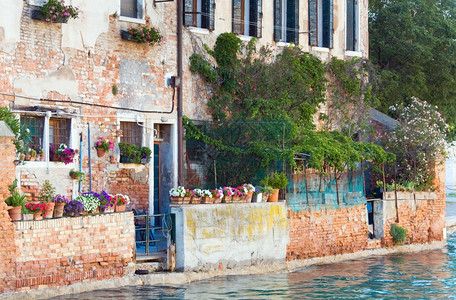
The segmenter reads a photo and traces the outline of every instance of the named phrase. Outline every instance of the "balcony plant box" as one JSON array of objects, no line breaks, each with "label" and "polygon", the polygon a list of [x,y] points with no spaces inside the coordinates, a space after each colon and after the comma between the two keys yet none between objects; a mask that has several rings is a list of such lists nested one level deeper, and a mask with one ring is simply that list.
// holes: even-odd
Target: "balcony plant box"
[{"label": "balcony plant box", "polygon": [[[46,16],[38,9],[33,9],[31,13],[31,18],[35,20],[46,21]],[[53,23],[67,23],[70,17],[71,16],[58,16],[57,18],[53,20]]]}]

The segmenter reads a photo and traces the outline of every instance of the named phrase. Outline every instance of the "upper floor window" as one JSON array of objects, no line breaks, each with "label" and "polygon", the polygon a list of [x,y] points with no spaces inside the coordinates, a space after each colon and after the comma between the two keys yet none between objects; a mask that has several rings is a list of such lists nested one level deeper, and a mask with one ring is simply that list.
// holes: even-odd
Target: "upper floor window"
[{"label": "upper floor window", "polygon": [[138,19],[143,19],[144,17],[144,4],[143,0],[120,0],[120,16],[123,17]]},{"label": "upper floor window", "polygon": [[197,27],[212,30],[214,29],[214,16],[215,0],[185,0],[184,9],[184,25],[189,26]]},{"label": "upper floor window", "polygon": [[347,6],[346,13],[347,11],[346,26],[346,50],[358,51],[358,0],[347,0]]},{"label": "upper floor window", "polygon": [[313,46],[329,48],[333,48],[333,0],[309,0],[309,44]]},{"label": "upper floor window", "polygon": [[[20,120],[30,131],[32,141],[29,145],[29,147],[38,151],[44,148],[43,142],[44,144],[45,124],[45,117],[35,116],[30,116],[22,115]],[[64,144],[69,146],[70,142],[71,123],[71,119],[53,118],[49,118],[49,143],[57,145]]]},{"label": "upper floor window", "polygon": [[139,123],[133,122],[120,122],[120,128],[122,132],[122,137],[121,135],[120,141],[123,143],[129,143],[137,146],[140,147],[142,146],[142,127],[137,124]]},{"label": "upper floor window", "polygon": [[297,45],[299,44],[299,0],[274,0],[274,40],[282,42],[293,43]]},{"label": "upper floor window", "polygon": [[262,15],[262,0],[233,0],[233,19],[232,24],[234,33],[247,36],[252,36],[261,37]]}]

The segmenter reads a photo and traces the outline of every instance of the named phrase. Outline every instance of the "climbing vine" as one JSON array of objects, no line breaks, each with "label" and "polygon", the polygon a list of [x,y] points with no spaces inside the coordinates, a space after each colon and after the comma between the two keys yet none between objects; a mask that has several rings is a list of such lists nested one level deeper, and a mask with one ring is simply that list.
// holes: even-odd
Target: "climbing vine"
[{"label": "climbing vine", "polygon": [[[253,40],[245,47],[234,33],[223,33],[218,38],[213,50],[205,45],[206,53],[214,58],[216,66],[201,54],[193,54],[190,58],[190,71],[201,76],[211,88],[211,96],[207,104],[214,121],[210,135],[198,127],[189,118],[184,118],[184,126],[186,130],[186,139],[195,139],[212,146],[219,151],[225,151],[237,155],[253,155],[259,159],[261,166],[266,167],[272,162],[279,160],[287,161],[290,166],[295,166],[294,153],[306,153],[310,155],[309,166],[320,170],[331,169],[342,171],[348,168],[355,168],[357,163],[363,160],[382,162],[389,161],[394,158],[379,146],[369,143],[359,143],[352,139],[353,134],[359,131],[366,115],[359,116],[373,102],[370,93],[371,87],[367,80],[369,67],[365,61],[357,60],[346,62],[336,59],[325,65],[321,60],[297,47],[287,47],[277,56],[269,47],[262,47],[257,50]],[[316,131],[314,118],[320,107],[328,104],[328,113],[322,116],[324,127],[322,131]],[[231,127],[226,125],[228,121],[232,124],[249,122],[259,124],[257,127],[238,125]],[[344,110],[357,111],[359,115],[340,114]],[[325,103],[328,92],[330,101]],[[276,124],[266,126],[260,124]]]}]

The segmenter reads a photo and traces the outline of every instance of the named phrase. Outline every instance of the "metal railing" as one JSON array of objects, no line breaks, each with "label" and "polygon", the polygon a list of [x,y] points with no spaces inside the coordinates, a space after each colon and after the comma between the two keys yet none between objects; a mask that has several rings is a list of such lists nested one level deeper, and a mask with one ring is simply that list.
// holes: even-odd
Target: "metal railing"
[{"label": "metal railing", "polygon": [[169,239],[174,240],[174,227],[173,216],[170,214],[157,214],[153,215],[141,214],[135,214],[134,218],[135,230],[136,256],[162,256],[167,254],[168,241]]}]

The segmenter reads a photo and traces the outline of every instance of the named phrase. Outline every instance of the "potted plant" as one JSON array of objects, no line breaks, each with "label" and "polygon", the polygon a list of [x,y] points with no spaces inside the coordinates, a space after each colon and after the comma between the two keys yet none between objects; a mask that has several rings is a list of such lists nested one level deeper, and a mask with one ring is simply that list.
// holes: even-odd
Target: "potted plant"
[{"label": "potted plant", "polygon": [[26,161],[30,161],[31,156],[30,153],[31,149],[27,147],[25,147],[25,153],[24,153],[25,155],[24,160]]},{"label": "potted plant", "polygon": [[199,188],[195,189],[192,192],[191,204],[200,204],[202,200],[203,195],[204,197],[203,190],[201,189],[197,189]]},{"label": "potted plant", "polygon": [[147,147],[144,146],[139,149],[141,158],[141,163],[144,164],[149,163],[150,161],[150,157],[152,153],[151,149]]},{"label": "potted plant", "polygon": [[78,180],[79,181],[83,180],[85,173],[83,172],[72,170],[69,173],[70,177],[74,180]]},{"label": "potted plant", "polygon": [[141,159],[140,155],[142,154],[138,151],[136,150],[139,148],[135,145],[128,143],[119,143],[120,155],[120,163],[139,163]]},{"label": "potted plant", "polygon": [[263,188],[264,187],[259,186],[255,186],[251,202],[262,202]]},{"label": "potted plant", "polygon": [[33,211],[32,211],[26,207],[27,205],[26,203],[26,205],[21,207],[22,219],[24,221],[34,220],[33,219]]},{"label": "potted plant", "polygon": [[33,213],[33,219],[36,220],[42,220],[43,218],[42,213],[47,209],[49,209],[49,203],[28,203],[24,206]]},{"label": "potted plant", "polygon": [[95,143],[95,147],[97,151],[97,156],[99,157],[103,157],[106,153],[113,149],[114,149],[114,143],[111,141],[102,137],[98,137],[98,141]]},{"label": "potted plant", "polygon": [[247,194],[247,189],[243,186],[239,186],[234,189],[233,202],[240,202],[244,201],[245,197]]},{"label": "potted plant", "polygon": [[58,161],[63,162],[66,164],[65,165],[73,162],[74,157],[77,151],[71,148],[70,148],[64,144],[62,144],[58,147],[51,143],[50,146],[50,160],[53,161]]},{"label": "potted plant", "polygon": [[21,213],[22,207],[26,201],[26,195],[21,195],[17,187],[17,179],[16,179],[12,182],[14,183],[7,188],[10,192],[11,196],[9,197],[5,200],[6,204],[10,207],[8,210],[8,212],[12,221],[20,221],[21,219]]},{"label": "potted plant", "polygon": [[213,203],[221,203],[223,196],[224,198],[223,190],[221,189],[216,189],[212,190]]},{"label": "potted plant", "polygon": [[116,203],[115,200],[112,195],[108,194],[107,192],[103,190],[100,194],[96,194],[100,202],[100,206],[101,212],[107,213],[114,212],[114,207]]},{"label": "potted plant", "polygon": [[35,160],[40,161],[44,161],[44,153],[43,149],[40,149],[38,153],[37,154],[37,159]]},{"label": "potted plant", "polygon": [[84,207],[83,203],[76,198],[75,200],[72,200],[65,204],[64,211],[64,215],[73,217],[80,216],[83,211],[84,211]]},{"label": "potted plant", "polygon": [[171,203],[178,204],[182,204],[185,196],[186,192],[185,188],[183,186],[179,186],[176,188],[171,188],[169,192],[171,201]]},{"label": "potted plant", "polygon": [[249,183],[248,183],[243,184],[243,185],[247,191],[247,193],[245,197],[246,202],[248,203],[252,202],[252,200],[253,194],[255,190],[255,186]]},{"label": "potted plant", "polygon": [[160,44],[162,42],[163,38],[158,29],[154,27],[149,27],[145,25],[139,25],[136,27],[130,26],[127,31],[121,29],[121,35],[122,39],[130,41],[134,41],[139,43],[143,43],[152,46],[156,44]]},{"label": "potted plant", "polygon": [[268,197],[268,202],[277,202],[278,200],[279,191],[280,189],[284,189],[288,184],[288,180],[283,172],[281,173],[274,172],[271,176],[268,176],[260,182],[265,186],[270,186],[275,191]]},{"label": "potted plant", "polygon": [[84,211],[88,213],[95,213],[99,211],[100,204],[100,200],[93,194],[96,194],[92,192],[90,193],[84,193],[83,195],[79,196],[75,199],[83,204]]},{"label": "potted plant", "polygon": [[69,199],[62,195],[58,195],[54,197],[55,208],[54,209],[54,217],[59,218],[63,216],[64,211],[64,207],[68,202],[69,204]]},{"label": "potted plant", "polygon": [[234,194],[234,189],[231,187],[223,187],[222,189],[224,197],[223,198],[222,202],[226,203],[230,203],[232,202],[232,198]]},{"label": "potted plant", "polygon": [[77,18],[79,13],[78,8],[70,5],[66,6],[63,0],[50,0],[38,9],[32,11],[32,19],[41,20],[51,23],[67,23],[69,18]]},{"label": "potted plant", "polygon": [[262,189],[262,196],[263,194],[262,200],[262,202],[264,198],[264,202],[267,202],[268,201],[270,196],[274,193],[274,189],[272,187],[268,186],[264,186]]},{"label": "potted plant", "polygon": [[214,202],[214,198],[212,196],[212,192],[209,190],[205,189],[203,190],[202,191],[202,203],[212,203]]},{"label": "potted plant", "polygon": [[52,218],[53,216],[53,212],[55,204],[54,202],[55,192],[55,187],[51,184],[50,184],[49,180],[45,180],[44,184],[42,186],[40,191],[39,198],[38,198],[41,203],[49,203],[50,205],[46,207],[43,217],[46,218]]},{"label": "potted plant", "polygon": [[32,149],[31,149],[29,153],[30,153],[30,161],[35,161],[37,156],[37,154],[36,150]]},{"label": "potted plant", "polygon": [[185,189],[185,193],[184,197],[182,201],[182,204],[189,204],[191,201],[193,195],[193,191],[189,189]]},{"label": "potted plant", "polygon": [[130,203],[130,200],[128,196],[126,195],[121,194],[117,194],[114,196],[115,208],[115,212],[124,212],[126,208],[126,205]]}]

